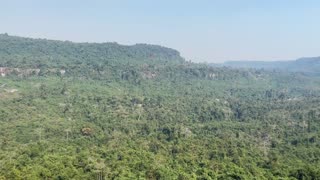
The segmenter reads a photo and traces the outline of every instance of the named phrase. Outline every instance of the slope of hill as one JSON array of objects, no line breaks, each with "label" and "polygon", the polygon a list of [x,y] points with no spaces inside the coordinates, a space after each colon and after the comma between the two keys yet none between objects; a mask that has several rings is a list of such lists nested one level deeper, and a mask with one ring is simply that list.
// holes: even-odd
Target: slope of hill
[{"label": "slope of hill", "polygon": [[178,51],[171,49],[155,45],[139,44],[131,46],[120,45],[116,43],[75,43],[67,41],[57,41],[41,39],[22,38],[22,37],[9,36],[5,34],[0,34],[0,66],[21,67],[28,67],[33,68],[42,67],[59,68],[67,66],[72,66],[85,64],[88,65],[96,64],[100,65],[111,64],[125,64],[127,63],[134,64],[138,61],[139,63],[143,62],[150,63],[158,62],[169,63],[179,62],[183,61]]},{"label": "slope of hill", "polygon": [[143,45],[127,46],[105,43],[101,44],[79,43],[30,39],[0,35],[0,61],[4,75],[0,77],[0,179],[197,179],[320,179],[320,120],[320,79],[302,74],[277,71],[235,69],[224,67],[210,67],[206,65],[184,62],[177,51],[157,46]]}]

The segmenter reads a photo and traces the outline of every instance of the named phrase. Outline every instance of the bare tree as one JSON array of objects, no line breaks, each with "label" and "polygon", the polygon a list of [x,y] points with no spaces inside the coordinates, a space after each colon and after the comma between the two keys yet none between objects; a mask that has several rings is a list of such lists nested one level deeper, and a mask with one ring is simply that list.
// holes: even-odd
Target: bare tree
[{"label": "bare tree", "polygon": [[71,129],[69,128],[64,130],[66,133],[67,142],[69,139],[69,134],[71,131]]}]

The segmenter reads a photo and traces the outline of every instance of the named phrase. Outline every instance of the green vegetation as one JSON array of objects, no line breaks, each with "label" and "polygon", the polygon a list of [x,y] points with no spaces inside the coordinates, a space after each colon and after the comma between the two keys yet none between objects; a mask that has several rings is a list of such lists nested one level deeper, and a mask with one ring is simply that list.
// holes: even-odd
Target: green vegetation
[{"label": "green vegetation", "polygon": [[99,44],[78,43],[30,39],[0,35],[0,67],[4,77],[0,77],[0,179],[186,179],[320,179],[320,78],[316,76],[311,77],[300,74],[259,70],[242,70],[214,67],[186,62],[175,50],[149,45],[122,46],[113,43]]}]

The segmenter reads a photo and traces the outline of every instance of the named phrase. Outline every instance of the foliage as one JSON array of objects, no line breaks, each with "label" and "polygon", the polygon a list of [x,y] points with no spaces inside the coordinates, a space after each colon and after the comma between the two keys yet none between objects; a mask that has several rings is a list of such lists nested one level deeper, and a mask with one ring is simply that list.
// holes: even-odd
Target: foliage
[{"label": "foliage", "polygon": [[[79,44],[68,42],[29,39],[0,35],[0,65],[7,68],[19,68],[19,71],[9,73],[0,79],[0,179],[234,179],[319,179],[320,175],[320,130],[320,111],[319,107],[320,93],[319,78],[290,73],[259,70],[243,70],[209,67],[205,65],[185,62],[176,51],[156,46],[140,45],[126,47],[115,44]],[[28,74],[25,69],[41,68],[42,73]],[[66,74],[52,73],[56,70],[64,69]]]}]

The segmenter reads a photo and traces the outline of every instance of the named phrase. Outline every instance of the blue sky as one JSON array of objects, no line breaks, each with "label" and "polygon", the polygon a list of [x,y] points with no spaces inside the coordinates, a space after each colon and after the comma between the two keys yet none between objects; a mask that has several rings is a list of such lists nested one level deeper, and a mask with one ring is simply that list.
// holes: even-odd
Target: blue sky
[{"label": "blue sky", "polygon": [[316,0],[112,0],[0,0],[0,33],[7,33],[20,36],[74,41],[79,42],[117,42],[121,44],[130,44],[141,43],[158,44],[179,50],[186,59],[198,62],[221,62],[227,60],[281,60],[294,59],[299,57],[320,56],[320,1]]}]

